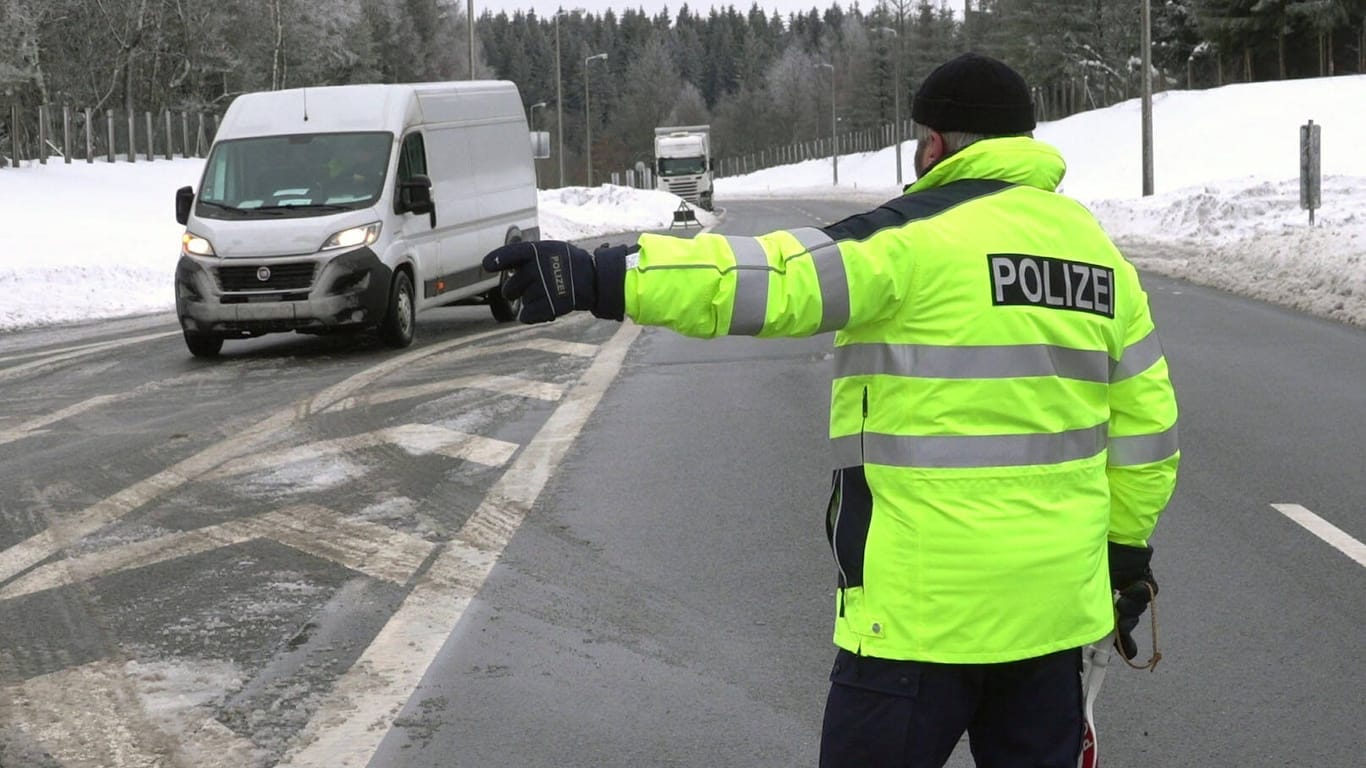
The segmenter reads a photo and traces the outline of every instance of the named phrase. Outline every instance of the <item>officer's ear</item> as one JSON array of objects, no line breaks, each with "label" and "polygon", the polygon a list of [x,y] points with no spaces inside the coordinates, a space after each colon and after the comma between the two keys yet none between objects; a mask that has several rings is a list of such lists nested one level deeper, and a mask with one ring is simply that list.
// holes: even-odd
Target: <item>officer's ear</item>
[{"label": "officer's ear", "polygon": [[932,129],[926,129],[924,137],[917,140],[917,146],[914,161],[914,168],[919,179],[946,156],[946,143],[942,133]]},{"label": "officer's ear", "polygon": [[931,129],[926,140],[926,144],[925,163],[927,168],[932,167],[946,155],[946,143],[942,134],[938,131]]}]

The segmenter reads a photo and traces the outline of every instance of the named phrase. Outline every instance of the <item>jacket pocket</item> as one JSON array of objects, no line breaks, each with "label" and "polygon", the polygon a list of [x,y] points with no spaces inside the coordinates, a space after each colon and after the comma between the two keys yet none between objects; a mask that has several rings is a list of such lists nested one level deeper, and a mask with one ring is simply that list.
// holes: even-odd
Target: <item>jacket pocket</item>
[{"label": "jacket pocket", "polygon": [[862,465],[835,470],[826,521],[827,537],[839,571],[839,585],[841,589],[863,586],[864,559],[872,512],[872,498]]}]

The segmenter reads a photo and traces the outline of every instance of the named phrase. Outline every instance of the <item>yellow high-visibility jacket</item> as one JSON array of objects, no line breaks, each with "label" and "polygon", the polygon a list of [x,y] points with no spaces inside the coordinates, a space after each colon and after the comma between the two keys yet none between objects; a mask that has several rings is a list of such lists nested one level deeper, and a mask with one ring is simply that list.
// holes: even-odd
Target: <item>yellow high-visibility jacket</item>
[{"label": "yellow high-visibility jacket", "polygon": [[691,240],[644,234],[628,262],[625,311],[638,323],[664,326],[690,336],[799,336],[836,331],[829,431],[836,468],[826,527],[838,569],[834,642],[851,652],[880,658],[952,663],[994,663],[1033,657],[1099,640],[1114,627],[1106,541],[1143,547],[1173,493],[1180,456],[1176,437],[1177,405],[1161,345],[1136,271],[1083,206],[1055,191],[1066,169],[1061,155],[1048,144],[1024,137],[982,140],[943,160],[893,202],[823,228],[801,228],[754,237],[702,234]]}]

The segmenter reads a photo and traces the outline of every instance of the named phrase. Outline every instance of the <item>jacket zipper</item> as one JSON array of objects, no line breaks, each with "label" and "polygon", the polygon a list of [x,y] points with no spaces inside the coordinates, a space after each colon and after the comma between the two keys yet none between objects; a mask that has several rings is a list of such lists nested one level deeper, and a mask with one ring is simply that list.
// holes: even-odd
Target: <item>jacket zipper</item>
[{"label": "jacket zipper", "polygon": [[[840,601],[838,614],[842,619],[845,615],[844,590],[848,588],[848,582],[847,575],[840,560],[837,543],[838,539],[839,522],[842,512],[845,497],[844,486],[845,477],[842,469],[839,473],[839,503],[836,509],[832,527],[831,540],[832,550],[839,574],[840,594]],[[862,394],[862,420],[860,428],[860,463],[864,462],[866,458],[863,442],[866,431],[866,424],[868,413],[868,389],[865,385]]]}]

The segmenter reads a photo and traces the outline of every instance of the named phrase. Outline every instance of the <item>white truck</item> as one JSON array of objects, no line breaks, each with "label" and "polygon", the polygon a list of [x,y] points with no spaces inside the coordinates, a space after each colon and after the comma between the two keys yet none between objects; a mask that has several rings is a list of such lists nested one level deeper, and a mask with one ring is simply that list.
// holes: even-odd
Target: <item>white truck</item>
[{"label": "white truck", "polygon": [[486,304],[497,321],[513,320],[518,309],[500,294],[501,274],[485,272],[480,264],[485,253],[508,242],[540,238],[532,148],[521,98],[515,84],[496,80],[392,85],[348,85],[242,94],[230,105],[215,138],[198,189],[186,186],[176,193],[176,218],[186,227],[175,278],[177,312],[189,352],[200,357],[218,356],[224,341],[286,331],[313,333],[377,329],[385,343],[402,349],[414,341],[416,315],[428,309],[453,304]]},{"label": "white truck", "polygon": [[710,150],[709,125],[693,125],[689,126],[665,126],[656,128],[654,141],[656,184],[657,189],[675,194],[690,203],[709,211],[713,209],[713,160]]}]

